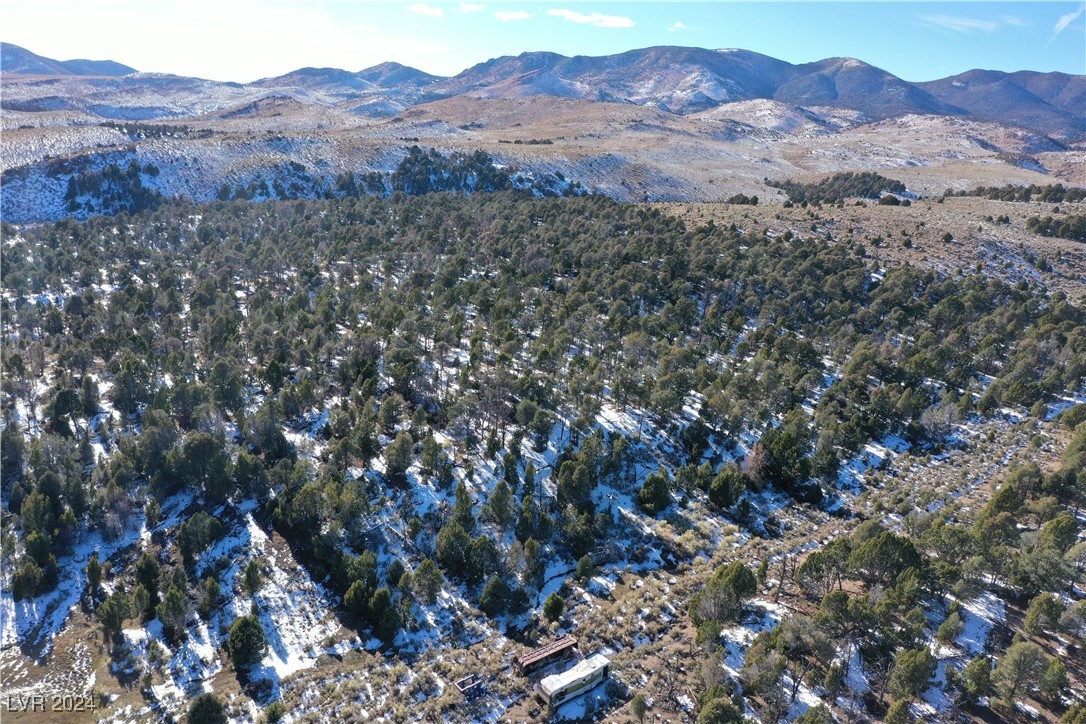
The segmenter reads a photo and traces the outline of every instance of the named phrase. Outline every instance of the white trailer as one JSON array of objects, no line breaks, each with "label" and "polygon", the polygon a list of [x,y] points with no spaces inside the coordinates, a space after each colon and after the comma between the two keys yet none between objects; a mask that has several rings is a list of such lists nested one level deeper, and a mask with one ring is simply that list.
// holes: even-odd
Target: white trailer
[{"label": "white trailer", "polygon": [[579,662],[566,671],[543,678],[535,687],[536,694],[546,703],[555,707],[585,693],[607,678],[611,661],[600,653]]}]

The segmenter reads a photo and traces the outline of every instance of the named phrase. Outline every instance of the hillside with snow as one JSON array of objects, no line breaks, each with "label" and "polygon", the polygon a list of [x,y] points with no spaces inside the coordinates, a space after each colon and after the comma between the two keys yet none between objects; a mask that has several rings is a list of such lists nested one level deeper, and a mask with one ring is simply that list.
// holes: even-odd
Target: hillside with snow
[{"label": "hillside with snow", "polygon": [[[288,190],[273,196],[319,198],[340,174],[385,173],[413,143],[450,153],[485,150],[501,162],[540,176],[560,171],[570,181],[620,200],[720,202],[739,194],[765,193],[763,180],[858,170],[916,169],[917,185],[929,193],[992,182],[1084,184],[1076,144],[1083,137],[1083,76],[1052,74],[972,75],[912,84],[856,59],[837,58],[796,65],[750,51],[657,47],[598,57],[535,53],[494,58],[446,79],[391,62],[358,71],[310,67],[244,84],[134,71],[126,66],[65,65],[5,44],[9,58],[2,67],[0,164],[5,218],[17,224],[50,221],[81,211],[67,209],[66,185],[79,171],[132,161],[164,169],[160,191],[170,198],[212,200],[223,186],[265,182]],[[288,191],[298,175],[290,163],[301,164],[313,182]],[[902,123],[928,126],[922,135],[894,131]]]},{"label": "hillside with snow", "polygon": [[[976,72],[915,84],[851,57],[795,64],[750,51],[662,46],[597,57],[538,52],[494,58],[443,78],[391,61],[358,71],[312,66],[245,84],[140,72],[113,61],[56,61],[4,43],[0,60],[0,336],[0,714],[15,721],[72,714],[97,722],[698,722],[1084,722],[1086,710],[1086,170],[1082,162],[1084,75]],[[570,696],[540,685],[597,665],[607,673]],[[556,641],[564,652],[532,668],[521,658]]]},{"label": "hillside with snow", "polygon": [[[3,502],[8,520],[0,601],[0,674],[7,697],[77,694],[108,721],[199,720],[205,708],[241,721],[323,719],[522,721],[636,718],[639,706],[663,720],[809,721],[1010,717],[1018,710],[1049,718],[1081,710],[1084,595],[1081,461],[1086,450],[1083,307],[1043,283],[879,264],[855,241],[686,221],[649,207],[582,195],[559,176],[532,179],[481,154],[448,156],[415,148],[387,175],[343,176],[326,200],[276,200],[272,185],[239,185],[214,204],[160,203],[152,191],[168,171],[136,164],[80,177],[72,201],[100,212],[81,220],[4,230],[4,283]],[[555,662],[525,678],[513,672],[513,657],[567,634],[577,637],[576,659],[600,653],[612,661],[608,681],[567,703],[548,708],[533,692],[535,682],[572,664]],[[787,186],[790,194],[866,193],[864,184],[897,185],[879,176],[843,176],[832,184]],[[479,696],[465,697],[455,684],[473,673],[482,679]],[[1073,189],[1039,191],[1077,209]]]}]

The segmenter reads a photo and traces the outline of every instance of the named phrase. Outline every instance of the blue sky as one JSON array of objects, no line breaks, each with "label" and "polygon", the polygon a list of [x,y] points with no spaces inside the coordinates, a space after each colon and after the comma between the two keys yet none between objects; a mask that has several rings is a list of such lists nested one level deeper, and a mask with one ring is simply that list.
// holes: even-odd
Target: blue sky
[{"label": "blue sky", "polygon": [[745,48],[797,63],[835,56],[857,57],[911,81],[935,79],[973,68],[1086,73],[1086,5],[1082,2],[550,2],[418,2],[382,3],[243,0],[96,0],[6,0],[0,7],[3,39],[49,57],[111,59],[145,70],[245,82],[306,66],[328,66],[356,70],[390,59],[448,76],[491,57],[543,49],[569,55],[601,55],[654,45],[682,45],[712,48]]}]

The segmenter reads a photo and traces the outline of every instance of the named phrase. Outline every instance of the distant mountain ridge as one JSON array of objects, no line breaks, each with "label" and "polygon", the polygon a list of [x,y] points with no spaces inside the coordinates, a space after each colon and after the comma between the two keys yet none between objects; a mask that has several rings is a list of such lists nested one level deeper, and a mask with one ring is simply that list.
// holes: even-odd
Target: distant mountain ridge
[{"label": "distant mountain ridge", "polygon": [[80,59],[60,61],[38,55],[20,46],[9,43],[0,43],[0,72],[5,74],[99,76],[117,77],[139,72],[135,69],[111,60],[94,60]]},{"label": "distant mountain ridge", "polygon": [[1086,77],[1055,72],[1045,73],[1026,71],[1008,73],[997,71],[971,70],[964,73],[939,80],[917,83],[915,85],[978,118],[997,121],[1010,125],[1018,125],[1053,134],[1065,127],[1086,129]]},{"label": "distant mountain ridge", "polygon": [[[528,52],[515,56],[502,56],[478,64],[446,79],[390,62],[352,75],[384,89],[410,91],[421,101],[464,95],[490,99],[520,98],[539,95],[644,105],[679,114],[697,113],[737,101],[767,99],[802,107],[827,106],[856,110],[874,121],[909,114],[953,115],[1023,127],[1068,139],[1086,134],[1086,76],[1026,71],[1011,73],[976,70],[941,80],[913,83],[854,58],[833,58],[797,65],[752,51],[736,49],[713,50],[674,46],[657,46],[605,56],[566,56],[551,52]],[[273,80],[283,83],[293,73]]]},{"label": "distant mountain ridge", "polygon": [[1012,74],[977,70],[945,79],[913,84],[877,67],[852,58],[833,58],[797,65],[751,51],[659,46],[599,57],[582,56],[568,57],[544,51],[495,58],[427,87],[427,91],[444,97],[465,93],[487,99],[546,95],[646,105],[681,114],[704,111],[730,102],[760,99],[774,100],[798,106],[831,106],[859,111],[874,120],[910,114],[958,115],[1057,134],[1076,135],[1086,132],[1086,76],[1024,71]]},{"label": "distant mountain ridge", "polygon": [[442,78],[411,67],[394,62],[385,62],[357,72],[355,75],[362,79],[381,87],[407,86],[414,87],[423,87]]},{"label": "distant mountain ridge", "polygon": [[398,88],[416,88],[426,86],[443,79],[414,68],[393,62],[387,62],[355,72],[332,68],[301,68],[279,76],[261,79],[248,84],[252,86],[267,87],[284,87],[319,88],[338,87],[343,89],[368,90]]},{"label": "distant mountain ridge", "polygon": [[321,68],[305,67],[280,76],[258,80],[248,85],[264,87],[290,87],[312,89],[336,89],[362,91],[371,90],[375,88],[374,84],[349,71],[332,68]]},{"label": "distant mountain ridge", "polygon": [[[332,68],[301,68],[284,75],[226,87],[306,92],[328,104],[343,104],[353,114],[384,118],[421,103],[463,95],[487,99],[506,99],[545,96],[646,106],[681,115],[703,112],[737,101],[770,100],[801,108],[830,107],[856,111],[872,122],[910,114],[959,116],[1029,129],[1068,142],[1086,137],[1086,76],[1028,71],[1010,72],[975,70],[938,80],[913,83],[854,58],[830,58],[803,64],[794,64],[752,51],[736,49],[711,50],[691,47],[657,46],[604,56],[566,56],[551,52],[531,52],[495,58],[473,66],[452,77],[440,77],[391,61],[356,72]],[[55,61],[10,44],[3,44],[3,70],[5,74],[122,76],[135,70],[112,61]]]}]

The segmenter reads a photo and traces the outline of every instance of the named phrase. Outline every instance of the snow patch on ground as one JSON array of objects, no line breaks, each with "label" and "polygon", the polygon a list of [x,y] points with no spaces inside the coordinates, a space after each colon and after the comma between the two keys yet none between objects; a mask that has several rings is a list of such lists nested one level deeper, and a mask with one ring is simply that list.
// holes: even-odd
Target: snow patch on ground
[{"label": "snow patch on ground", "polygon": [[990,591],[985,591],[978,596],[962,603],[960,613],[963,623],[963,630],[956,639],[956,643],[967,655],[974,656],[984,653],[986,644],[991,631],[994,626],[1005,621],[1005,603]]}]

